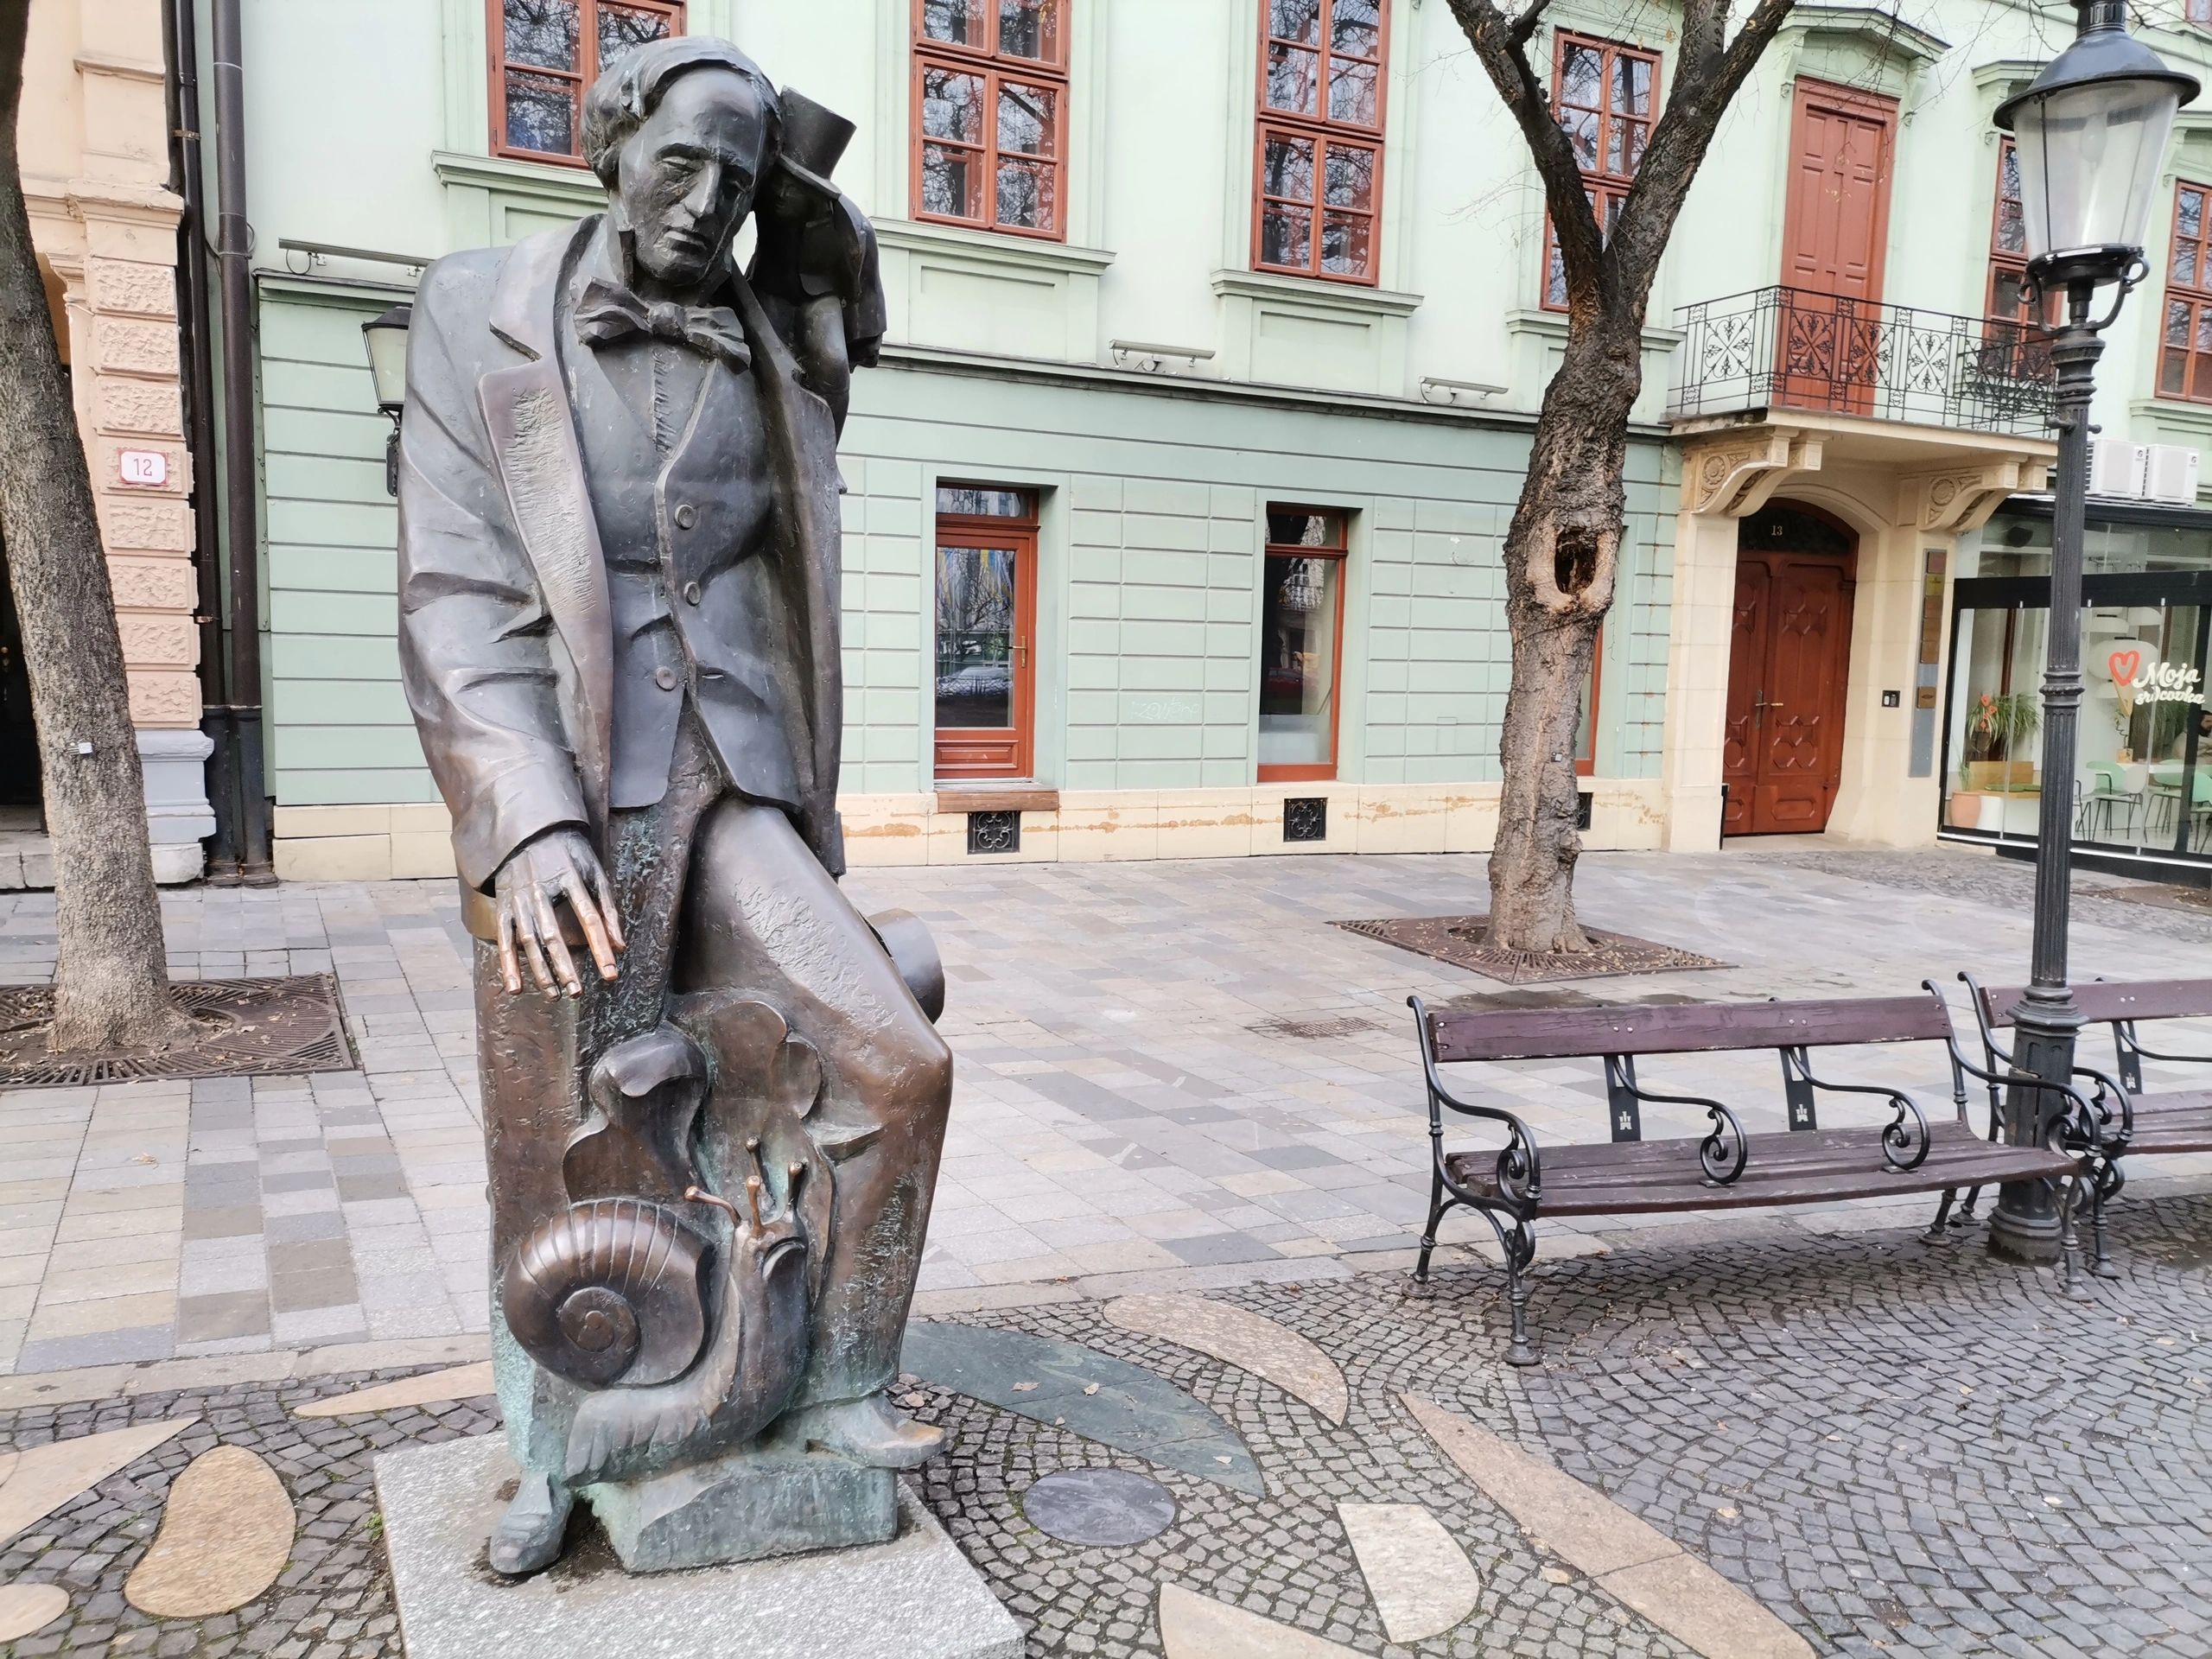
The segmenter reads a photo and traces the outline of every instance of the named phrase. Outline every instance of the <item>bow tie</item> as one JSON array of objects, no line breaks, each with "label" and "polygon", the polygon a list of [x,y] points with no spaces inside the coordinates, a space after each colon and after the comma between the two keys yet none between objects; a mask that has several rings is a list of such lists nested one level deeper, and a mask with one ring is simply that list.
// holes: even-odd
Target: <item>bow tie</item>
[{"label": "bow tie", "polygon": [[627,289],[594,278],[586,286],[575,317],[578,337],[595,347],[640,334],[682,344],[742,371],[748,368],[752,356],[739,319],[731,308],[721,307],[687,307],[671,302],[648,302]]}]

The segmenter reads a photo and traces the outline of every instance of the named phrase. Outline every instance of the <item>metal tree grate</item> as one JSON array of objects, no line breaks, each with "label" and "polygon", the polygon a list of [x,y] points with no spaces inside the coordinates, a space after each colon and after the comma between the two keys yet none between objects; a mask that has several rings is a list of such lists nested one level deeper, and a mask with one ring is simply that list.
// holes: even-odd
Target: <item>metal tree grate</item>
[{"label": "metal tree grate", "polygon": [[0,1087],[86,1086],[148,1079],[290,1074],[357,1069],[359,1064],[346,1029],[336,981],[329,974],[284,977],[179,982],[171,988],[175,1001],[200,1029],[196,1040],[159,1053],[51,1053],[44,1032],[53,1014],[54,990],[47,985],[0,987]]},{"label": "metal tree grate", "polygon": [[1487,914],[1339,921],[1337,927],[1467,969],[1508,984],[1722,968],[1729,964],[1688,950],[1584,925],[1592,949],[1580,952],[1529,952],[1491,948],[1484,941]]},{"label": "metal tree grate", "polygon": [[1359,1016],[1342,1016],[1332,1018],[1299,1019],[1291,1017],[1281,1017],[1257,1022],[1246,1028],[1255,1034],[1304,1040],[1322,1040],[1351,1036],[1378,1028],[1373,1020]]}]

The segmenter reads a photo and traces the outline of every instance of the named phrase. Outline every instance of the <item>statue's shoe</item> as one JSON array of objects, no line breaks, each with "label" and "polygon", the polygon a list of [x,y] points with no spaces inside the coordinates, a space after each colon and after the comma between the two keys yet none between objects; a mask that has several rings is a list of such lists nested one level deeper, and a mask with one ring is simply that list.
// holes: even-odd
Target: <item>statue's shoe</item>
[{"label": "statue's shoe", "polygon": [[791,1427],[806,1442],[868,1466],[900,1470],[918,1467],[942,1449],[945,1433],[940,1428],[918,1423],[894,1410],[883,1393],[878,1392],[861,1399],[813,1406],[794,1414]]},{"label": "statue's shoe", "polygon": [[572,1492],[537,1471],[524,1471],[514,1497],[493,1532],[486,1552],[492,1569],[506,1577],[524,1577],[550,1566],[560,1554],[573,1502]]}]

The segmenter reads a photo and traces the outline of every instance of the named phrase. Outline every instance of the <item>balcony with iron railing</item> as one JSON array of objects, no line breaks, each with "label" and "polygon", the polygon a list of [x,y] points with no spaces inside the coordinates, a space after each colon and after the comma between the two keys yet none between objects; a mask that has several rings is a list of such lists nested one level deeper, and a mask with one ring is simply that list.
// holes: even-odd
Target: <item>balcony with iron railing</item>
[{"label": "balcony with iron railing", "polygon": [[1682,334],[1668,416],[1676,421],[1764,410],[1810,411],[1994,434],[2041,437],[2047,432],[2054,376],[2046,343],[2039,332],[2015,321],[1967,316],[1777,286],[1693,304],[1677,313]]}]

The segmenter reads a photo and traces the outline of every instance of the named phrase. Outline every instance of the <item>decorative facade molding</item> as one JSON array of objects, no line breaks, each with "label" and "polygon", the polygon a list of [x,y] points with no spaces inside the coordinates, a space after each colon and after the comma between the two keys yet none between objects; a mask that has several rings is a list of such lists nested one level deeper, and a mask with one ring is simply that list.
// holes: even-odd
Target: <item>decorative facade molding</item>
[{"label": "decorative facade molding", "polygon": [[1979,529],[2011,494],[2041,489],[2046,469],[2041,462],[1993,459],[1977,466],[1954,467],[1907,476],[1900,480],[1896,521],[1930,533],[1955,533]]},{"label": "decorative facade molding", "polygon": [[1821,470],[1823,447],[1821,440],[1787,428],[1762,429],[1750,435],[1705,442],[1686,442],[1683,451],[1683,494],[1691,512],[1739,518],[1759,510],[1791,480]]}]

